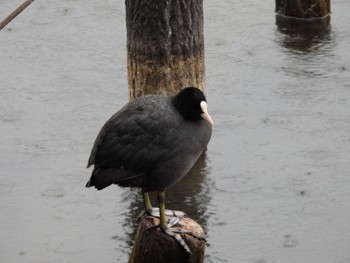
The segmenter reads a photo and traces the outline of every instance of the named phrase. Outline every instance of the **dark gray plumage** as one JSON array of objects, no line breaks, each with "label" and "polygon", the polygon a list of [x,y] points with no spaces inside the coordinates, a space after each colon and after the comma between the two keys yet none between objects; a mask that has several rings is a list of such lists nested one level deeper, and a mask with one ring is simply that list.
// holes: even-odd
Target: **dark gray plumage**
[{"label": "dark gray plumage", "polygon": [[175,96],[169,97],[158,95],[146,95],[128,103],[108,120],[97,137],[88,162],[88,167],[95,165],[90,179],[86,186],[89,187],[94,186],[100,190],[112,184],[117,184],[124,187],[140,187],[146,192],[164,190],[177,182],[189,171],[206,147],[210,139],[212,130],[212,122],[207,112],[203,112],[201,101],[207,101],[199,89],[190,87],[183,90]]},{"label": "dark gray plumage", "polygon": [[[197,88],[190,87],[184,89],[174,96],[168,97],[157,95],[149,95],[138,98],[127,104],[107,121],[97,137],[88,162],[88,166],[95,165],[86,187],[94,187],[100,190],[112,184],[117,184],[124,187],[142,187],[145,209],[146,213],[160,217],[160,227],[166,234],[174,237],[187,252],[191,253],[190,249],[179,234],[181,230],[171,228],[177,221],[167,224],[165,212],[165,194],[164,190],[179,181],[192,167],[209,142],[211,135],[213,122],[207,111],[207,106],[204,94]],[[156,213],[150,201],[149,195],[150,191],[158,191],[159,214]],[[198,238],[204,239],[193,233],[186,231],[186,234],[190,234]]]}]

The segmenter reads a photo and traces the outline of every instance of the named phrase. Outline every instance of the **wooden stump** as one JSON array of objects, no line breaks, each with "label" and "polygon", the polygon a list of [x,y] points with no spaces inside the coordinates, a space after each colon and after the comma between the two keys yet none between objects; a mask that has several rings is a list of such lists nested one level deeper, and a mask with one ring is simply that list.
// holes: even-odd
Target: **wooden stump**
[{"label": "wooden stump", "polygon": [[[330,0],[276,0],[276,24],[280,32],[289,36],[298,36],[293,38],[288,37],[284,43],[286,47],[299,50],[305,52],[312,50],[314,45],[322,39],[326,39],[329,37],[330,27]],[[314,39],[318,39],[316,43]]]},{"label": "wooden stump", "polygon": [[331,11],[330,0],[276,0],[275,10],[277,14],[278,14],[290,17],[305,18],[323,18],[330,15]]},{"label": "wooden stump", "polygon": [[203,24],[203,0],[159,0],[155,1],[151,0],[126,0],[127,50],[129,94],[129,100],[147,94],[153,94],[174,95],[183,88],[189,86],[194,86],[204,91],[204,47]]},{"label": "wooden stump", "polygon": [[[204,261],[205,242],[204,240],[200,240],[188,234],[181,234],[181,235],[193,254],[188,254],[173,237],[166,235],[159,227],[148,229],[152,226],[159,224],[159,219],[145,214],[140,220],[133,249],[128,263],[165,263],[163,262],[172,263],[200,263]],[[183,217],[175,227],[187,231],[195,232],[198,235],[203,236],[204,234],[202,227],[189,217]]]}]

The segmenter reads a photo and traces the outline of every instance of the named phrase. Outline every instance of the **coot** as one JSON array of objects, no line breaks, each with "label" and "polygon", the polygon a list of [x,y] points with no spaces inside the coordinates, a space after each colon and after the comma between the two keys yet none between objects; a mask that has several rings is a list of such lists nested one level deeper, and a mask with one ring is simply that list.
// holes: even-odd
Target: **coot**
[{"label": "coot", "polygon": [[160,217],[160,227],[168,234],[173,235],[166,222],[164,201],[165,189],[175,184],[189,171],[206,147],[211,136],[213,122],[207,110],[206,96],[197,88],[189,87],[184,89],[174,96],[150,95],[142,96],[127,104],[107,121],[96,138],[87,166],[95,165],[86,187],[94,187],[100,190],[112,184],[116,184],[123,187],[138,187],[142,189],[146,212],[152,214],[152,208],[149,198],[148,192],[157,191]]}]

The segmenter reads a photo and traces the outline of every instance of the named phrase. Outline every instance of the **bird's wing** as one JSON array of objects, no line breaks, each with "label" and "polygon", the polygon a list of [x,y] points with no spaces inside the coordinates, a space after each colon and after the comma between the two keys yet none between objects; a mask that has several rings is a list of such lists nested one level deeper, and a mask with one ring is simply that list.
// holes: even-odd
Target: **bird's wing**
[{"label": "bird's wing", "polygon": [[93,165],[100,168],[121,168],[128,172],[131,176],[152,171],[159,162],[164,158],[169,156],[169,146],[172,142],[172,134],[176,133],[177,127],[173,120],[169,120],[166,115],[166,111],[161,111],[155,108],[154,103],[141,102],[130,103],[110,118],[106,123],[97,137],[89,159],[88,166]]}]

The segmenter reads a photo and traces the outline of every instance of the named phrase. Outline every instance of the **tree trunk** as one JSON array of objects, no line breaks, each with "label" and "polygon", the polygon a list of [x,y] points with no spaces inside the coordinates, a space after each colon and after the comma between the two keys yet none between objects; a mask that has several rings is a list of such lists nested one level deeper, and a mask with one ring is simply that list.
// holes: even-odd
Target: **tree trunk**
[{"label": "tree trunk", "polygon": [[305,18],[323,18],[330,15],[331,9],[330,4],[330,0],[276,0],[275,12],[279,14],[290,17]]},{"label": "tree trunk", "polygon": [[[146,215],[141,218],[136,236],[135,242],[131,256],[128,263],[165,263],[163,262],[172,263],[201,263],[204,259],[205,241],[196,238],[186,234],[181,235],[191,250],[192,254],[188,254],[178,243],[173,237],[167,235],[161,231],[159,227],[158,228],[148,229],[152,226],[159,224],[159,219],[148,215]],[[202,236],[204,235],[202,227],[191,219],[187,217],[184,217],[180,219],[178,228],[196,233],[198,235]]]},{"label": "tree trunk", "polygon": [[156,94],[173,95],[183,88],[189,86],[194,86],[199,88],[204,91],[204,47],[203,24],[203,0],[160,0],[156,1],[150,0],[126,0],[127,49],[128,67],[129,99],[133,99],[139,96],[147,94]]}]

